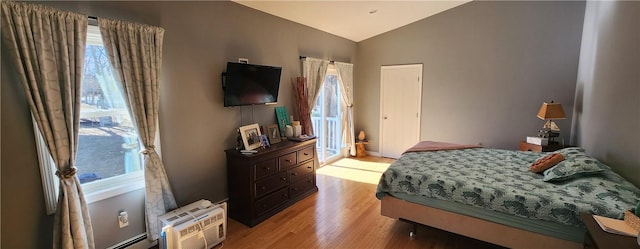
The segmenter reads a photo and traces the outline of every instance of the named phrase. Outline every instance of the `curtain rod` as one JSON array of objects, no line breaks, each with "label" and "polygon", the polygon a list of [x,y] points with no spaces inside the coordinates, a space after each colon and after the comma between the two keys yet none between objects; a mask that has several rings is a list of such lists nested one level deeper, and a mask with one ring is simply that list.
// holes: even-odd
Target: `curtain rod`
[{"label": "curtain rod", "polygon": [[[300,60],[303,60],[307,58],[306,56],[299,56]],[[329,61],[330,64],[334,64],[336,62],[332,60]]]}]

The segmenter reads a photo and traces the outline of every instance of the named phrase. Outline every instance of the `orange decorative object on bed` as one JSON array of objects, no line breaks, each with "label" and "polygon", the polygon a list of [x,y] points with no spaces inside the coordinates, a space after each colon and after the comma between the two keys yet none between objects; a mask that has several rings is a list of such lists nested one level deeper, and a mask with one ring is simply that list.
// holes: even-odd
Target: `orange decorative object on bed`
[{"label": "orange decorative object on bed", "polygon": [[530,167],[530,171],[536,173],[540,173],[554,166],[560,162],[564,160],[564,156],[562,154],[558,153],[553,153],[536,160]]}]

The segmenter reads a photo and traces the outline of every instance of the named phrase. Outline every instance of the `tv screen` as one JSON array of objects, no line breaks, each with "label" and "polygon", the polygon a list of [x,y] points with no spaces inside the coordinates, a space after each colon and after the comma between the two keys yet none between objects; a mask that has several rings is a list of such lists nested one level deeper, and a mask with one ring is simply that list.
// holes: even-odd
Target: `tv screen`
[{"label": "tv screen", "polygon": [[277,102],[281,72],[281,67],[258,65],[230,62],[227,63],[226,79],[224,83],[224,107],[232,106],[253,105],[271,103]]}]

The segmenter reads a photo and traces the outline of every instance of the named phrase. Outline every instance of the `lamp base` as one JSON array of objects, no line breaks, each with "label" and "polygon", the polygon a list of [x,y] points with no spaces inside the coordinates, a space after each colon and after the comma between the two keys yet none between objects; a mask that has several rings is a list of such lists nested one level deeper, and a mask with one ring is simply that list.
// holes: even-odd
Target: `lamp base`
[{"label": "lamp base", "polygon": [[561,136],[559,131],[555,131],[547,128],[544,128],[538,131],[538,136],[544,138],[553,138]]},{"label": "lamp base", "polygon": [[558,126],[551,120],[547,120],[543,127],[543,129],[550,129],[550,130],[559,132],[560,130]]}]

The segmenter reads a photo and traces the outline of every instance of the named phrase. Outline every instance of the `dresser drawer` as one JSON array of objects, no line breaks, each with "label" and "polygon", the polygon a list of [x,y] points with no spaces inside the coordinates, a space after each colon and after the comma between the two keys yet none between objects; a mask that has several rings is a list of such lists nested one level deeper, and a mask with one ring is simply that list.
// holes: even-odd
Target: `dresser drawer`
[{"label": "dresser drawer", "polygon": [[254,209],[256,213],[255,215],[258,216],[278,206],[289,199],[288,189],[286,188],[282,188],[284,189],[278,191],[263,198],[255,202],[255,204]]},{"label": "dresser drawer", "polygon": [[299,162],[303,162],[307,160],[314,158],[315,148],[314,146],[311,146],[300,150],[298,153]]},{"label": "dresser drawer", "polygon": [[297,182],[299,180],[304,176],[308,174],[313,172],[313,161],[309,161],[305,163],[290,170],[289,171],[289,179],[291,183]]},{"label": "dresser drawer", "polygon": [[288,183],[287,172],[282,172],[275,175],[268,177],[263,180],[257,181],[255,184],[255,197],[259,197],[275,190],[284,186],[288,185]]},{"label": "dresser drawer", "polygon": [[258,162],[253,165],[253,169],[255,174],[255,179],[259,179],[266,176],[270,175],[276,172],[277,171],[275,158],[274,158],[267,160]]},{"label": "dresser drawer", "polygon": [[311,174],[309,175],[301,178],[300,181],[292,183],[289,187],[289,196],[292,198],[301,194],[302,194],[315,187],[315,174]]},{"label": "dresser drawer", "polygon": [[280,171],[284,171],[295,166],[297,163],[297,152],[292,152],[279,157],[278,159],[279,161],[279,169]]}]

